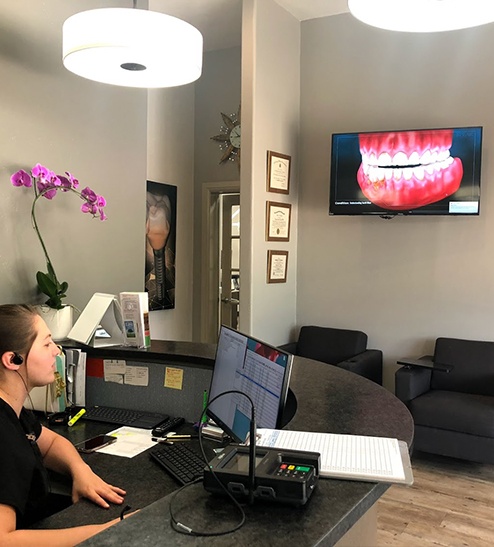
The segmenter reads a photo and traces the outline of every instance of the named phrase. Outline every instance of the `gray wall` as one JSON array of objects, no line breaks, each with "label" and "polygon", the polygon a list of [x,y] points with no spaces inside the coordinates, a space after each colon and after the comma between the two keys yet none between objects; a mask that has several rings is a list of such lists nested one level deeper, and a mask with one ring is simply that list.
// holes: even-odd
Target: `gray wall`
[{"label": "gray wall", "polygon": [[[221,112],[229,115],[238,111],[241,99],[241,50],[239,46],[220,50],[205,52],[203,59],[203,73],[195,85],[195,113],[194,133],[195,143],[194,176],[195,191],[194,206],[194,253],[193,314],[194,340],[206,341],[205,337],[201,337],[201,312],[206,314],[206,310],[201,310],[202,298],[201,290],[204,286],[202,266],[203,255],[202,242],[202,193],[204,184],[231,181],[239,181],[240,175],[237,162],[227,162],[220,165],[219,161],[222,155],[217,142],[213,141],[210,137],[219,133],[223,123]],[[213,325],[210,332],[216,332]]]},{"label": "gray wall", "polygon": [[[241,258],[240,329],[271,343],[280,344],[286,342],[296,319],[297,272],[296,268],[298,247],[297,225],[298,175],[298,155],[300,120],[300,23],[272,0],[243,0],[242,78],[242,137],[241,210],[242,221],[241,228]],[[266,167],[268,150],[292,156],[292,168],[289,195],[272,193],[266,191]],[[292,222],[289,242],[266,242],[266,205],[267,201],[281,202],[292,205]],[[267,284],[267,250],[287,250],[288,254],[287,283]]]},{"label": "gray wall", "polygon": [[61,29],[64,20],[73,13],[97,6],[97,2],[77,0],[69,3],[62,0],[43,2],[19,0],[15,2],[2,2],[0,9],[0,72],[2,79],[0,91],[0,212],[2,235],[0,250],[0,302],[36,301],[35,274],[38,269],[46,271],[44,257],[30,221],[31,195],[29,189],[13,188],[9,175],[20,168],[28,169],[39,162],[59,173],[69,170],[80,180],[81,189],[87,185],[106,197],[108,220],[103,223],[79,212],[81,201],[73,194],[58,195],[52,202],[45,200],[37,206],[37,217],[42,234],[59,277],[69,282],[68,302],[82,309],[94,292],[119,292],[125,290],[141,290],[144,278],[143,271],[144,250],[142,230],[145,210],[147,92],[104,85],[79,78],[63,68],[61,58]]},{"label": "gray wall", "polygon": [[[102,223],[79,212],[80,202],[74,194],[59,195],[51,203],[44,199],[37,207],[37,218],[51,258],[60,278],[69,282],[68,302],[82,310],[94,292],[142,291],[144,287],[145,209],[146,178],[178,186],[177,210],[176,309],[150,313],[152,338],[190,340],[192,336],[192,300],[193,222],[194,84],[166,90],[149,91],[104,85],[75,76],[64,68],[61,61],[63,21],[73,13],[102,6],[97,0],[51,0],[47,2],[17,1],[0,5],[0,71],[2,78],[0,90],[0,213],[2,232],[0,251],[0,302],[40,302],[44,300],[36,293],[35,272],[45,269],[44,257],[30,221],[31,196],[28,189],[14,188],[10,183],[10,174],[20,168],[30,169],[37,161],[60,173],[69,170],[79,178],[82,189],[86,184],[106,197],[108,220]],[[105,7],[121,7],[123,2],[108,0]],[[148,3],[143,0],[140,7],[145,9]]]},{"label": "gray wall", "polygon": [[[302,23],[301,90],[301,152],[297,303],[297,325],[315,324],[362,329],[368,333],[371,346],[384,350],[386,384],[392,388],[396,358],[432,352],[435,338],[441,336],[493,340],[492,311],[494,304],[494,211],[492,150],[494,113],[491,105],[494,92],[492,53],[494,49],[494,25],[459,31],[427,35],[386,32],[359,23],[347,14]],[[484,135],[481,213],[479,217],[428,218],[420,217],[385,220],[374,217],[328,217],[329,176],[331,137],[333,132],[460,126],[483,125]]]}]

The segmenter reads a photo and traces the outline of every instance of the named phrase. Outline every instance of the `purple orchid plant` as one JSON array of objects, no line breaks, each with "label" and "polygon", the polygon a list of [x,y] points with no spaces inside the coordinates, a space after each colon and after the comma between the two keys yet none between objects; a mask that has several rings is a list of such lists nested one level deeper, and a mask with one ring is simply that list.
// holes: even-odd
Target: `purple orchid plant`
[{"label": "purple orchid plant", "polygon": [[83,202],[80,209],[83,213],[87,213],[103,221],[107,219],[104,209],[106,202],[104,197],[95,193],[91,188],[87,187],[80,191],[78,190],[79,182],[71,173],[67,172],[63,175],[58,175],[38,163],[32,169],[30,174],[22,169],[11,175],[11,183],[17,187],[32,187],[34,192],[34,198],[31,209],[31,219],[33,227],[37,235],[44,253],[47,265],[47,273],[38,271],[36,275],[37,284],[41,292],[49,297],[45,304],[53,309],[59,309],[63,307],[62,299],[66,297],[68,286],[67,281],[59,282],[36,221],[35,208],[38,201],[41,197],[51,200],[60,192],[71,192],[79,196]]}]

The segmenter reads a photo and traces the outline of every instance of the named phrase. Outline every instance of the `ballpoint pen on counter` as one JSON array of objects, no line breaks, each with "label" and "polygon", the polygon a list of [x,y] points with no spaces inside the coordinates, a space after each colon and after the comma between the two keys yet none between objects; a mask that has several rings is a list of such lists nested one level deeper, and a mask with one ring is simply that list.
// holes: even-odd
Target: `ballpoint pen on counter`
[{"label": "ballpoint pen on counter", "polygon": [[173,445],[173,442],[166,440],[166,438],[160,438],[152,437],[152,441],[156,442],[158,444],[164,444]]},{"label": "ballpoint pen on counter", "polygon": [[186,434],[180,435],[169,435],[164,437],[164,440],[173,441],[181,441],[186,440],[195,439],[199,438],[197,434]]}]

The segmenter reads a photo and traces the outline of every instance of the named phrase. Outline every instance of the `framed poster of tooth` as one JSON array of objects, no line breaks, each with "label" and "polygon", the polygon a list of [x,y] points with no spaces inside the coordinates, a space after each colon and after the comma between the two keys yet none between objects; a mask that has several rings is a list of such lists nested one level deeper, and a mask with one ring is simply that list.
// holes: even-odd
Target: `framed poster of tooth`
[{"label": "framed poster of tooth", "polygon": [[267,150],[267,191],[285,194],[289,194],[290,176],[291,156]]},{"label": "framed poster of tooth", "polygon": [[145,289],[148,294],[149,311],[175,308],[175,265],[176,231],[177,187],[167,184],[150,181],[147,181],[146,204],[146,217],[145,240],[146,249],[145,260]]}]

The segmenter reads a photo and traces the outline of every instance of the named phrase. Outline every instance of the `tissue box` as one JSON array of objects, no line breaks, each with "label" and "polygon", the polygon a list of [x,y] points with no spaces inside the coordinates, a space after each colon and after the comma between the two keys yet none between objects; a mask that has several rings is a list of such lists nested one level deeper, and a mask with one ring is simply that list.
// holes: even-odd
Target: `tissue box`
[{"label": "tissue box", "polygon": [[147,292],[123,292],[119,294],[124,328],[124,344],[128,346],[133,346],[141,348],[146,348],[151,346],[149,323],[149,313],[148,296]]}]

